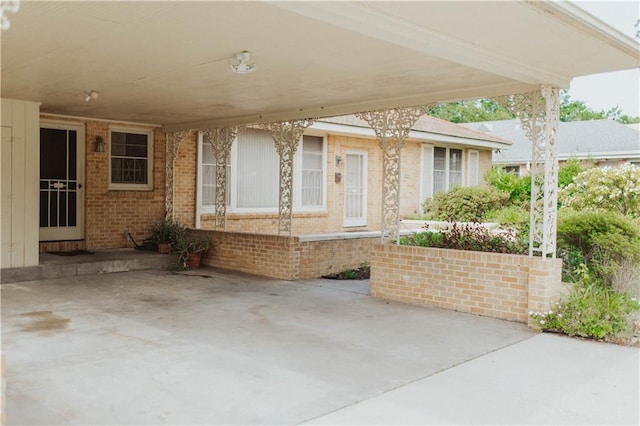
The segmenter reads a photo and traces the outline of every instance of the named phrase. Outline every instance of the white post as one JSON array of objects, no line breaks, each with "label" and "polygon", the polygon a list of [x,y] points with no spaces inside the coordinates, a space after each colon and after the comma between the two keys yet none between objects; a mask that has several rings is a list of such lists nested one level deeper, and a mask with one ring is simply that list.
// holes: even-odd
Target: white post
[{"label": "white post", "polygon": [[400,172],[401,160],[401,152],[411,129],[417,120],[425,111],[428,107],[410,107],[406,108],[397,108],[366,112],[355,114],[360,118],[367,122],[375,132],[380,147],[383,153],[382,211],[382,220],[381,238],[383,243],[389,242],[394,238],[399,245],[400,239],[399,233],[400,225],[400,192],[401,176]]}]

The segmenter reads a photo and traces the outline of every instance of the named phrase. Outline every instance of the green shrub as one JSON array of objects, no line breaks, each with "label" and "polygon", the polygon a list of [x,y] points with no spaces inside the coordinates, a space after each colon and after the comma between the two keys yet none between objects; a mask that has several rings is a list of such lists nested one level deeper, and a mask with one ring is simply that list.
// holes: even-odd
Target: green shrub
[{"label": "green shrub", "polygon": [[564,164],[559,167],[558,174],[558,187],[563,188],[571,184],[576,176],[585,170],[585,167],[581,161],[574,157],[567,160]]},{"label": "green shrub", "polygon": [[509,193],[509,202],[516,204],[528,202],[530,200],[531,188],[531,178],[528,176],[519,176],[512,172],[507,172],[502,166],[492,166],[485,174],[484,178],[486,183],[499,191]]},{"label": "green shrub", "polygon": [[422,220],[437,220],[437,219],[433,210],[433,200],[430,196],[423,201],[422,206],[422,214],[420,218]]},{"label": "green shrub", "polygon": [[501,209],[493,211],[486,215],[486,218],[499,223],[503,227],[509,228],[522,229],[529,224],[530,218],[530,212],[522,207],[515,205],[511,205]]},{"label": "green shrub", "polygon": [[509,197],[507,193],[499,191],[491,187],[454,187],[450,191],[438,193],[434,195],[430,208],[436,218],[440,220],[447,220],[469,222],[479,222],[483,220],[486,213],[492,210],[496,210],[506,205]]},{"label": "green shrub", "polygon": [[527,251],[527,245],[517,239],[513,232],[495,233],[482,226],[465,225],[461,226],[453,222],[449,228],[440,232],[434,232],[429,230],[406,237],[400,238],[400,244],[405,245],[414,245],[418,246],[462,250],[517,254],[525,254]]},{"label": "green shrub", "polygon": [[586,268],[580,271],[582,278],[574,287],[564,304],[557,303],[554,309],[547,312],[529,312],[531,318],[544,330],[558,331],[573,336],[601,339],[623,336],[631,332],[633,328],[631,314],[640,310],[638,302],[627,294],[617,292],[612,289],[599,286]]},{"label": "green shrub", "polygon": [[615,212],[598,210],[585,210],[577,212],[561,208],[558,222],[557,235],[558,254],[564,259],[565,277],[574,277],[578,264],[584,263],[595,278],[606,285],[611,283],[612,278],[621,264],[628,261],[635,265],[640,264],[640,227],[631,219]]}]

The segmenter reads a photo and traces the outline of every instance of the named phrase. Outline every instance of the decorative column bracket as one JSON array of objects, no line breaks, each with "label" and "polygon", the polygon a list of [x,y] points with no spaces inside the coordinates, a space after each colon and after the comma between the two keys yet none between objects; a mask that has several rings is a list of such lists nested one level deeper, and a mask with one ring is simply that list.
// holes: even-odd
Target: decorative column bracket
[{"label": "decorative column bracket", "polygon": [[218,230],[222,230],[226,229],[227,181],[227,164],[229,164],[229,159],[232,145],[237,136],[238,131],[237,127],[209,129],[203,131],[203,136],[205,141],[209,142],[212,148],[216,163],[215,174],[215,225],[214,229]]},{"label": "decorative column bracket", "polygon": [[400,182],[401,152],[411,129],[420,116],[424,114],[428,106],[416,107],[395,108],[357,113],[357,117],[367,122],[374,131],[383,155],[382,211],[382,243],[389,242],[394,238],[399,245],[400,199]]},{"label": "decorative column bracket", "polygon": [[186,137],[188,137],[191,132],[190,130],[177,132],[166,133],[165,158],[165,218],[168,220],[174,220],[174,199],[175,185],[174,176],[175,164],[180,146]]},{"label": "decorative column bracket", "polygon": [[293,176],[293,158],[304,131],[315,122],[315,119],[305,119],[267,123],[260,125],[263,129],[269,132],[274,141],[279,158],[279,212],[278,233],[287,232],[291,236],[292,230]]},{"label": "decorative column bracket", "polygon": [[512,110],[518,118],[526,135],[532,143],[532,158],[530,172],[531,178],[530,223],[529,256],[539,253],[543,257],[556,257],[557,203],[558,170],[557,139],[559,116],[559,89],[546,85],[542,85],[540,90],[532,92],[497,98],[496,101]]}]

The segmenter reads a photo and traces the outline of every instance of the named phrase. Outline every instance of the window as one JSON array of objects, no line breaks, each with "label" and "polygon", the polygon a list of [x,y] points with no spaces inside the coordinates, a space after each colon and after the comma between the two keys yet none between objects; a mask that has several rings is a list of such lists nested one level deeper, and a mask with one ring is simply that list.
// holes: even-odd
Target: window
[{"label": "window", "polygon": [[433,147],[433,193],[449,191],[452,187],[462,185],[462,150],[458,149],[443,148],[439,147]]},{"label": "window", "polygon": [[520,176],[520,166],[518,165],[514,166],[505,166],[504,168],[507,173],[512,173],[516,175],[516,176]]},{"label": "window", "polygon": [[[200,161],[200,172],[199,194],[199,203],[205,211],[215,211],[216,172],[217,163],[211,143],[207,140],[202,140],[199,145],[198,157]],[[226,204],[230,205],[230,192],[229,188],[230,180],[230,165],[228,162],[227,167],[227,179]]]},{"label": "window", "polygon": [[[423,145],[422,152],[421,183],[421,197],[420,204],[425,199],[433,196],[433,194],[450,190],[453,186],[461,186],[463,182],[463,150],[450,148]],[[475,167],[477,170],[477,161],[474,166],[470,165],[470,168]]]},{"label": "window", "polygon": [[[230,162],[227,166],[227,204],[229,211],[244,212],[274,212],[278,210],[279,194],[279,160],[273,140],[267,131],[255,129],[246,129],[240,133],[232,146]],[[326,180],[326,157],[324,137],[304,135],[294,159],[293,181],[294,185],[293,191],[294,210],[312,211],[325,208]],[[199,145],[198,166],[198,205],[201,212],[215,212],[215,194],[216,180],[215,176],[216,160],[210,143],[201,136]]]},{"label": "window", "polygon": [[237,137],[235,155],[232,162],[232,169],[235,169],[234,181],[235,185],[232,189],[236,202],[231,206],[238,210],[246,209],[257,210],[273,210],[278,208],[279,182],[279,160],[273,140],[268,132],[255,129],[246,129]]},{"label": "window", "polygon": [[119,190],[153,190],[153,131],[118,128],[110,128],[110,147],[109,188]]},{"label": "window", "polygon": [[322,208],[324,204],[324,166],[323,137],[310,136],[304,135],[302,145],[301,190],[300,203],[301,207]]}]

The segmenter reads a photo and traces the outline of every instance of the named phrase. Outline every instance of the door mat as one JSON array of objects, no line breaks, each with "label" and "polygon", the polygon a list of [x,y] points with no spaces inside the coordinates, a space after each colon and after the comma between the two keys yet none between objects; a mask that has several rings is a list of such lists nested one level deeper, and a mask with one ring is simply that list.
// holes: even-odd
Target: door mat
[{"label": "door mat", "polygon": [[88,255],[93,255],[96,253],[85,250],[75,250],[71,251],[49,251],[46,253],[61,256],[67,256]]}]

